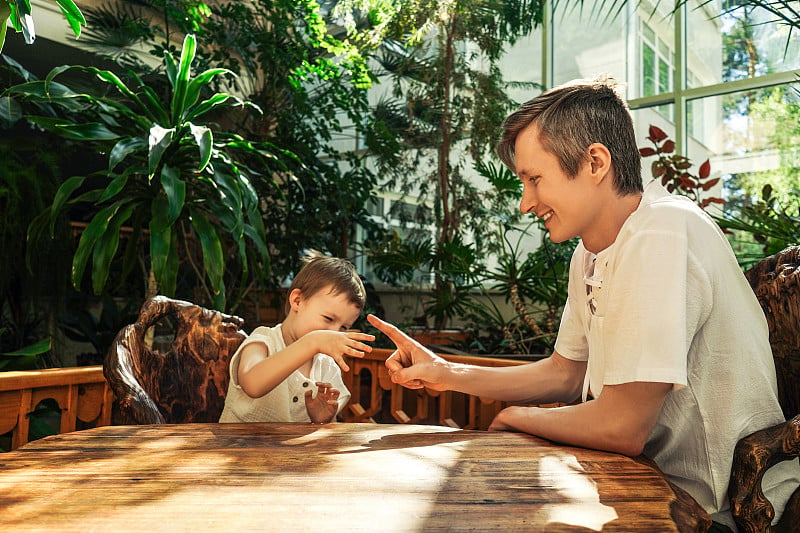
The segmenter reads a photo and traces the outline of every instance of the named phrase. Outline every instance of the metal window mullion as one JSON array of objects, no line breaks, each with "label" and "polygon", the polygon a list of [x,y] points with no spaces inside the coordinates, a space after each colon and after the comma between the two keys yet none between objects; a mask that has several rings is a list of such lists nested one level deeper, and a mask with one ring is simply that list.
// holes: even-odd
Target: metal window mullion
[{"label": "metal window mullion", "polygon": [[542,56],[541,60],[542,66],[541,81],[543,88],[548,89],[554,86],[554,73],[553,71],[554,57],[553,19],[554,7],[552,0],[545,0],[543,8],[542,33]]},{"label": "metal window mullion", "polygon": [[686,21],[687,5],[685,1],[675,12],[675,61],[673,90],[675,95],[674,106],[676,151],[680,154],[687,155],[683,149],[688,146],[688,132],[686,112],[687,99],[685,95],[686,87],[686,78],[688,73],[687,60],[687,40]]}]

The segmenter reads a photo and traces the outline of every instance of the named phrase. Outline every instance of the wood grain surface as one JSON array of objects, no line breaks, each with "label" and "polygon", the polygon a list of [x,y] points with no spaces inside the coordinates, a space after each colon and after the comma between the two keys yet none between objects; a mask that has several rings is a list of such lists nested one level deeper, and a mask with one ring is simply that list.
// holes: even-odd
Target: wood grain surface
[{"label": "wood grain surface", "polygon": [[693,500],[681,500],[653,463],[604,452],[556,445],[529,435],[452,429],[436,426],[388,424],[206,424],[110,426],[48,437],[0,456],[0,531],[282,531],[381,531],[544,531],[548,532],[619,531],[632,532],[703,531],[710,521]]}]

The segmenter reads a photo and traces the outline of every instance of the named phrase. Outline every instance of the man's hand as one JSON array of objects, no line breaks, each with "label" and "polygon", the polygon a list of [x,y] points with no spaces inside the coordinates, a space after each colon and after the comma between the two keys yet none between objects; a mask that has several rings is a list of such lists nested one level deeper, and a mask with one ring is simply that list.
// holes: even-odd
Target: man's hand
[{"label": "man's hand", "polygon": [[310,332],[303,336],[303,340],[312,343],[314,353],[322,353],[328,355],[334,359],[343,372],[349,371],[349,367],[345,361],[345,357],[352,357],[363,358],[365,353],[372,351],[372,347],[361,341],[374,341],[375,337],[369,334],[353,331],[345,331],[347,332],[324,330],[316,330]]},{"label": "man's hand", "polygon": [[323,382],[315,382],[318,389],[316,396],[313,396],[313,390],[308,390],[305,394],[305,405],[312,423],[328,423],[333,421],[338,411],[338,399],[341,392],[329,383]]},{"label": "man's hand", "polygon": [[393,382],[411,389],[417,389],[425,387],[435,390],[448,390],[443,380],[451,370],[449,363],[426,348],[393,325],[383,321],[371,314],[366,317],[370,323],[389,337],[396,346],[396,350],[385,362],[386,367]]}]

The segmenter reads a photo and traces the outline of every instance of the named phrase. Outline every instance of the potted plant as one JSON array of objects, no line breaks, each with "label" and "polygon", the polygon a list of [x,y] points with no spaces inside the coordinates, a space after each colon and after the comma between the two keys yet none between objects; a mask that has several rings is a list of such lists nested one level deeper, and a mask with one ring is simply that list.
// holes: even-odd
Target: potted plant
[{"label": "potted plant", "polygon": [[[148,284],[146,296],[175,293],[181,253],[195,271],[211,305],[224,310],[227,295],[224,278],[227,263],[239,263],[242,273],[252,272],[257,278],[269,270],[269,255],[256,192],[251,185],[251,176],[285,168],[281,161],[293,155],[268,143],[254,143],[235,134],[219,130],[214,121],[226,107],[256,107],[229,94],[209,90],[215,77],[230,74],[226,69],[209,69],[192,77],[197,40],[190,34],[185,37],[179,62],[167,53],[164,58],[167,95],[159,95],[159,87],[148,84],[138,74],[128,71],[129,82],[113,72],[92,67],[68,66],[54,68],[44,81],[31,81],[8,88],[1,96],[39,106],[40,111],[58,110],[49,114],[28,114],[25,119],[41,128],[88,144],[101,153],[108,154],[108,167],[89,176],[72,176],[61,185],[51,206],[32,224],[32,232],[48,231],[53,233],[60,215],[77,207],[89,210],[90,216],[72,261],[72,284],[80,289],[85,269],[90,265],[93,291],[99,295],[106,285],[112,261],[122,255],[122,272],[129,272],[135,267],[140,246],[145,246]],[[56,80],[69,69],[91,73],[110,94],[74,91]],[[120,229],[126,224],[133,226],[123,254],[120,249]]]}]

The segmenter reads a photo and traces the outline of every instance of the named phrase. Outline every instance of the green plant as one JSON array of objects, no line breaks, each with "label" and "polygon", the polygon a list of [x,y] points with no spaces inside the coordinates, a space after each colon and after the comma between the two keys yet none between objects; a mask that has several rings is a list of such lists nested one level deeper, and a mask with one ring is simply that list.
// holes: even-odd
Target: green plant
[{"label": "green plant", "polygon": [[[16,32],[22,32],[27,44],[33,44],[36,36],[30,0],[0,0],[0,52],[2,52],[7,30],[7,21],[9,21]],[[80,36],[81,27],[87,23],[81,12],[72,0],[55,0],[70,26],[76,38]]]},{"label": "green plant", "polygon": [[800,243],[800,202],[795,197],[781,202],[774,197],[771,185],[767,184],[763,187],[761,197],[756,201],[725,212],[721,215],[714,217],[716,222],[731,235],[742,233],[758,245],[753,247],[738,245],[737,255],[739,262],[744,268],[748,268],[766,256],[774,254],[788,247]]},{"label": "green plant", "polygon": [[451,241],[443,243],[433,243],[428,240],[416,239],[400,240],[396,234],[388,240],[373,246],[368,253],[368,260],[379,278],[392,284],[415,282],[420,289],[427,289],[426,275],[434,274],[441,282],[432,288],[429,295],[421,301],[423,315],[433,320],[432,328],[443,329],[454,317],[464,315],[468,308],[471,291],[477,287],[476,273],[479,265],[478,253],[473,245],[465,243],[457,237]]},{"label": "green plant", "polygon": [[[477,333],[473,348],[485,353],[550,353],[554,346],[560,318],[566,300],[570,259],[577,243],[575,239],[555,244],[546,237],[546,230],[539,221],[531,221],[523,228],[499,217],[496,229],[497,238],[503,244],[495,266],[482,271],[480,277],[481,298],[472,298],[469,318]],[[506,303],[510,303],[514,312],[510,317],[506,316],[493,301],[494,295],[500,295]],[[534,227],[542,237],[541,242],[533,252],[524,252],[523,244],[531,242]]]},{"label": "green plant", "polygon": [[[432,210],[418,210],[418,224],[434,224],[436,242],[444,243],[471,230],[479,241],[484,220],[481,215],[482,196],[464,173],[471,161],[480,161],[494,145],[503,119],[516,105],[505,93],[507,83],[497,65],[505,47],[528,33],[541,21],[543,4],[536,1],[488,2],[484,0],[460,0],[453,2],[408,2],[398,7],[393,17],[384,21],[386,40],[375,58],[383,70],[382,77],[392,82],[392,93],[377,104],[373,114],[374,126],[366,140],[369,148],[375,153],[382,172],[389,176],[388,185],[409,194],[415,194],[420,204],[430,203]],[[420,172],[427,174],[420,180]]]},{"label": "green plant", "polygon": [[[223,310],[226,304],[225,272],[227,263],[239,263],[243,276],[250,270],[257,277],[269,272],[269,255],[256,192],[250,181],[256,176],[285,169],[282,160],[294,156],[268,143],[254,143],[236,134],[217,130],[215,122],[225,108],[255,106],[226,93],[207,93],[214,77],[230,73],[222,68],[206,70],[192,78],[191,71],[196,49],[195,37],[189,33],[185,38],[180,61],[165,53],[164,64],[170,94],[162,96],[136,74],[128,71],[131,86],[115,73],[91,67],[69,66],[54,68],[43,82],[34,81],[11,87],[2,94],[22,101],[52,106],[62,112],[60,116],[26,115],[28,122],[65,137],[87,143],[97,152],[108,154],[108,167],[90,176],[74,176],[62,183],[51,206],[32,225],[33,232],[49,229],[52,236],[61,213],[79,207],[91,210],[90,221],[82,234],[72,264],[72,284],[79,289],[89,262],[94,293],[100,294],[106,285],[112,261],[120,254],[120,228],[126,223],[134,228],[122,257],[122,272],[130,272],[136,264],[139,245],[150,244],[146,271],[151,282],[145,296],[161,292],[169,296],[175,293],[181,250],[212,305]],[[93,74],[114,96],[75,92],[55,81],[66,70],[77,70]],[[278,184],[273,182],[275,194],[280,195]]]},{"label": "green plant", "polygon": [[[4,352],[0,353],[0,371],[25,370],[32,370],[40,367],[40,356],[47,353],[51,350],[52,344],[50,337],[12,351]],[[3,339],[9,331],[8,328],[0,328],[0,339]]]},{"label": "green plant", "polygon": [[80,354],[77,366],[83,366],[89,364],[102,364],[103,359],[114,339],[121,329],[127,325],[135,322],[138,316],[139,300],[130,300],[120,305],[108,293],[104,293],[99,301],[101,305],[99,315],[89,311],[89,303],[83,294],[77,294],[69,306],[71,311],[61,316],[58,321],[58,326],[67,338],[80,343],[90,343],[95,352]]},{"label": "green plant", "polygon": [[[415,247],[432,240],[428,262],[434,279],[432,294],[437,303],[429,305],[426,312],[439,327],[457,309],[473,282],[462,288],[458,284],[468,279],[457,265],[450,267],[444,263],[451,248],[470,242],[472,253],[479,261],[492,244],[484,238],[486,225],[485,194],[468,176],[469,166],[487,155],[494,144],[503,119],[516,105],[504,92],[508,84],[499,69],[499,60],[505,47],[531,31],[542,19],[542,3],[537,1],[515,1],[460,0],[435,2],[413,1],[391,6],[394,11],[366,10],[364,18],[370,21],[385,41],[374,57],[382,69],[378,78],[391,82],[390,89],[372,111],[372,123],[365,140],[368,148],[375,156],[380,173],[387,178],[384,187],[414,198],[419,207],[408,220],[406,239]],[[403,209],[404,202],[394,202],[392,209]],[[364,2],[352,1],[341,4],[364,6]],[[403,221],[405,213],[393,211]]]},{"label": "green plant", "polygon": [[[361,28],[352,28],[346,33],[327,16],[329,7],[314,0],[257,0],[253,2],[214,2],[202,10],[204,3],[186,0],[154,0],[145,6],[119,5],[85,9],[89,27],[84,40],[94,49],[124,65],[134,66],[140,73],[148,70],[134,50],[149,49],[151,54],[160,54],[172,46],[168,38],[172,32],[191,32],[208,45],[199,50],[196,61],[201,68],[224,67],[238,75],[233,81],[237,93],[260,107],[264,113],[254,114],[231,108],[222,119],[227,127],[250,139],[265,141],[299,156],[285,162],[289,171],[280,173],[284,194],[276,195],[271,174],[263,182],[258,175],[252,176],[252,185],[260,197],[271,199],[270,208],[261,212],[269,246],[271,275],[266,284],[276,286],[295,270],[300,248],[327,249],[340,256],[348,254],[357,225],[366,228],[370,234],[377,230],[365,207],[377,184],[375,172],[364,161],[364,155],[346,148],[341,141],[348,137],[363,137],[363,122],[368,110],[366,91],[372,81],[362,49],[375,45],[363,37]],[[194,6],[202,16],[187,15],[187,6]]]}]

